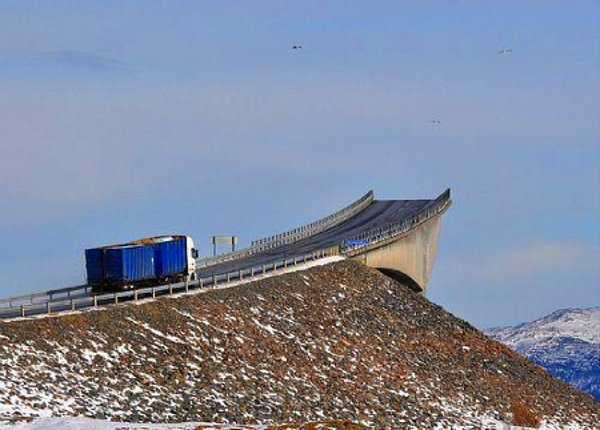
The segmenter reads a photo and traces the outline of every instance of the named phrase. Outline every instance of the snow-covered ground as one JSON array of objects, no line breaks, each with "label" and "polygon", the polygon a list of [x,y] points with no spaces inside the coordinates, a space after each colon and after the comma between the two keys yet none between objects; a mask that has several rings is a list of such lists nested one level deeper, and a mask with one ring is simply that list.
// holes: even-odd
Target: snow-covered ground
[{"label": "snow-covered ground", "polygon": [[[516,399],[538,416],[564,424],[546,429],[564,429],[569,421],[584,423],[596,422],[597,411],[590,400],[553,383],[545,373],[533,372],[530,364],[411,291],[355,263],[343,262],[235,288],[220,288],[207,294],[161,298],[141,305],[115,306],[109,311],[79,313],[68,317],[23,321],[0,325],[0,421],[22,421],[16,426],[0,425],[0,430],[112,429],[193,429],[196,424],[130,424],[126,422],[173,422],[189,420],[274,423],[280,420],[311,420],[352,417],[368,427],[387,428],[412,428],[419,422],[425,428],[467,428],[507,429],[483,422],[484,416],[510,421],[511,399]],[[114,422],[59,418],[63,416],[110,417]]]},{"label": "snow-covered ground", "polygon": [[194,430],[198,429],[207,430],[260,430],[266,428],[263,426],[243,426],[208,423],[188,423],[166,424],[141,424],[114,422],[80,417],[61,417],[59,418],[39,418],[29,423],[25,423],[13,425],[8,424],[0,425],[0,430]]},{"label": "snow-covered ground", "polygon": [[[264,430],[268,427],[260,425],[250,425],[244,426],[223,424],[207,423],[186,423],[164,424],[141,424],[114,422],[78,417],[62,417],[58,418],[39,418],[29,423],[25,423],[13,425],[7,424],[4,425],[0,424],[0,430],[200,430]],[[499,421],[483,418],[482,425],[484,430],[529,430],[532,428],[513,426]],[[582,427],[576,424],[558,427],[553,426],[542,423],[538,430],[585,430]],[[454,426],[451,430],[465,430],[470,429],[473,427]],[[447,430],[447,428],[437,426],[435,430]],[[326,430],[327,426],[320,427],[317,423],[315,429],[325,428]]]}]

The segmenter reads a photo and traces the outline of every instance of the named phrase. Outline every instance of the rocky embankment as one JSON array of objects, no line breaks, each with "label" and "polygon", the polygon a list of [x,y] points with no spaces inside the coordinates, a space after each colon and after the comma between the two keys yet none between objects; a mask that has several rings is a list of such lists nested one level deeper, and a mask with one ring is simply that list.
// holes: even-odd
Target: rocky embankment
[{"label": "rocky embankment", "polygon": [[559,425],[574,421],[591,428],[600,421],[600,405],[590,396],[581,393],[434,304],[374,270],[348,260],[230,288],[177,298],[167,298],[136,305],[123,305],[104,310],[0,324],[0,420],[43,415],[76,415],[132,421],[191,421],[243,423],[274,423],[320,421],[330,418],[360,422],[376,428],[449,428],[454,423],[480,427],[484,416],[525,424],[543,419]]}]

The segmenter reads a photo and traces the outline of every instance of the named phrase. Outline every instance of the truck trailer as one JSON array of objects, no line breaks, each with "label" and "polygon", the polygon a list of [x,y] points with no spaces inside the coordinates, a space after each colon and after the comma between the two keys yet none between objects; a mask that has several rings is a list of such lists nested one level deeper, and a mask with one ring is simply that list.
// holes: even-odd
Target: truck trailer
[{"label": "truck trailer", "polygon": [[196,276],[196,261],[198,254],[191,237],[182,235],[169,235],[140,239],[127,243],[91,248],[85,250],[87,281],[94,291],[118,290],[159,285],[169,282],[178,282],[186,280],[194,280]]}]

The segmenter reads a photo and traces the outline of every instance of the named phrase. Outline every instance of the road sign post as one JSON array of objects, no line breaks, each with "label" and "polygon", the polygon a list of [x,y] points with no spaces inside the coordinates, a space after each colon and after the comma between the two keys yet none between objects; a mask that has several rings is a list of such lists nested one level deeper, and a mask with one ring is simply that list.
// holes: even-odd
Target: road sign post
[{"label": "road sign post", "polygon": [[213,236],[211,241],[213,248],[213,257],[217,255],[217,245],[231,245],[231,252],[235,252],[235,247],[238,242],[238,236]]}]

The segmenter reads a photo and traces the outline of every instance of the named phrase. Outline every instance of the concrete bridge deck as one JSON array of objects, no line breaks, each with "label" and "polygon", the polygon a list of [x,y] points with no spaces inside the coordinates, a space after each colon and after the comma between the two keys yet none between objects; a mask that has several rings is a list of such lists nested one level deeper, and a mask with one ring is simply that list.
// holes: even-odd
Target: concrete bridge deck
[{"label": "concrete bridge deck", "polygon": [[370,230],[388,226],[409,218],[430,204],[434,200],[374,200],[368,207],[355,216],[339,225],[314,236],[289,244],[263,251],[249,257],[244,258],[221,264],[214,265],[198,271],[200,276],[207,276],[213,273],[218,274],[230,272],[242,269],[246,267],[268,264],[274,261],[290,256],[308,253],[316,250],[338,246],[345,240]]}]

